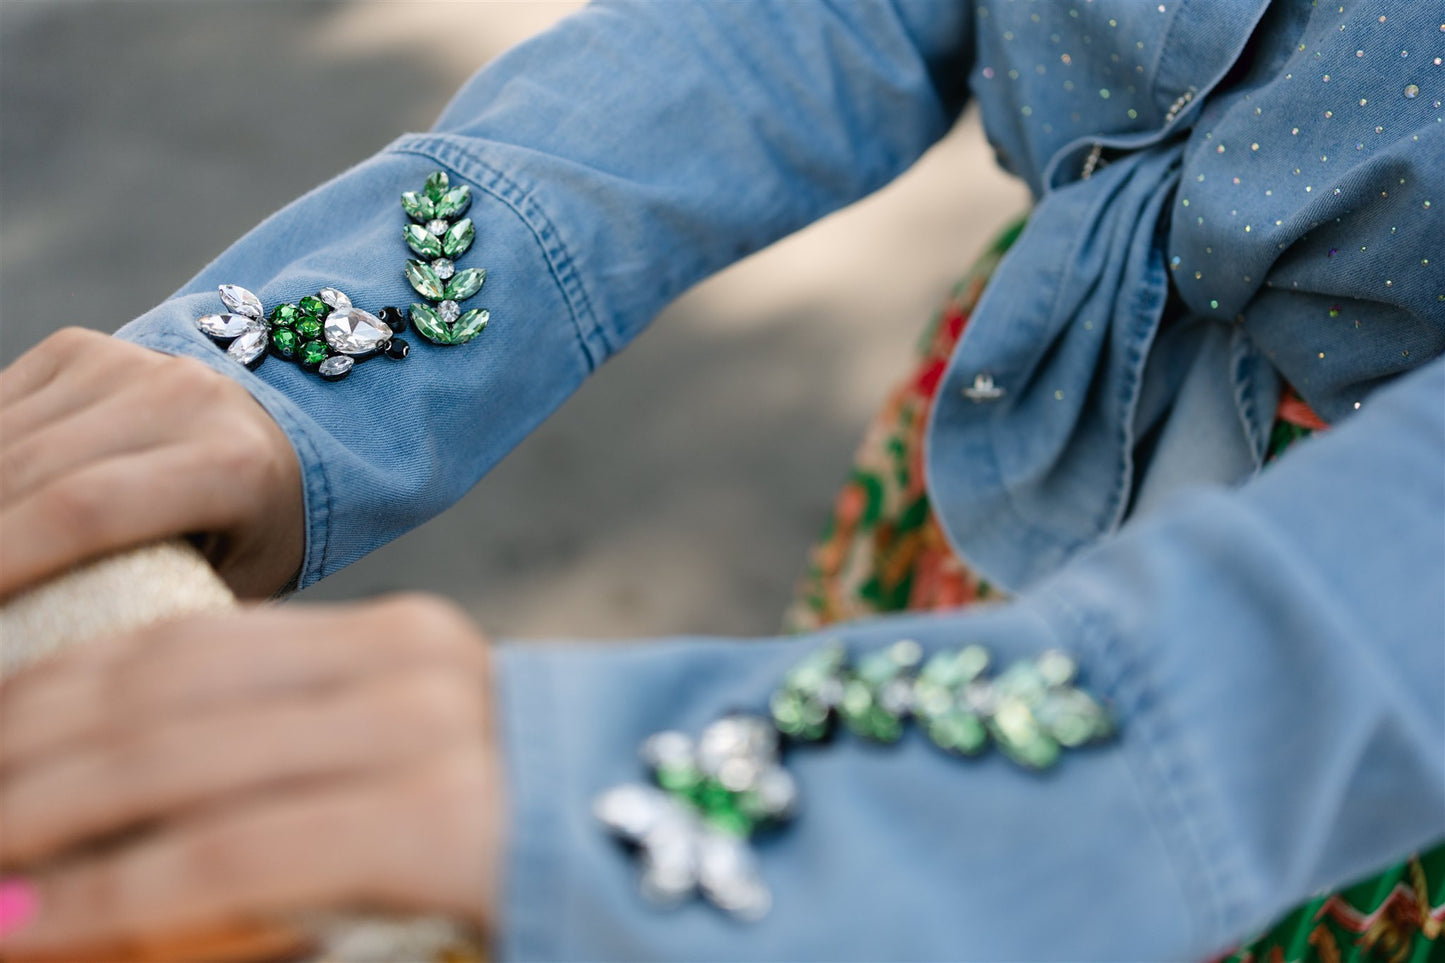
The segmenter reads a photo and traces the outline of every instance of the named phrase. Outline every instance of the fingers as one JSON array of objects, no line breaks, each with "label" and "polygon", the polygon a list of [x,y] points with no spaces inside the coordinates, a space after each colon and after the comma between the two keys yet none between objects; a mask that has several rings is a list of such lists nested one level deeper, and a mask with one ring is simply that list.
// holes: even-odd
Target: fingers
[{"label": "fingers", "polygon": [[220,536],[226,555],[212,560],[234,588],[247,594],[269,595],[298,569],[304,544],[300,468],[287,436],[239,384],[195,361],[169,357],[92,332],[68,330],[52,336],[0,375],[0,598],[83,560],[154,539],[197,533]]},{"label": "fingers", "polygon": [[[105,855],[78,861],[37,878],[39,914],[32,923],[0,944],[4,954],[37,955],[99,944],[118,944],[274,914],[362,903],[392,905],[415,898],[394,885],[398,848],[385,840],[428,835],[430,814],[416,795],[413,781],[441,779],[434,771],[455,763],[449,760],[425,764],[405,779],[375,779],[307,787],[259,800],[247,800],[146,837]],[[417,874],[401,866],[408,879]]]},{"label": "fingers", "polygon": [[294,781],[313,781],[386,769],[464,744],[479,748],[486,727],[476,680],[448,670],[426,668],[395,677],[373,676],[361,685],[228,708],[191,717],[185,724],[153,724],[87,743],[6,776],[0,790],[0,818],[7,830],[0,837],[0,865],[32,864],[140,824]]},{"label": "fingers", "polygon": [[[312,611],[281,608],[221,619],[193,619],[72,653],[19,675],[0,686],[0,821],[0,872],[22,864],[39,890],[39,916],[0,944],[0,956],[76,958],[87,947],[137,948],[186,932],[249,931],[250,924],[317,909],[367,906],[452,914],[482,925],[495,894],[501,819],[484,648],[469,621],[450,606],[418,595]],[[70,728],[58,742],[42,734],[47,721]]]},{"label": "fingers", "polygon": [[7,446],[39,427],[95,403],[118,385],[144,381],[165,360],[164,356],[93,331],[69,327],[55,333],[0,372],[0,442]]},{"label": "fingers", "polygon": [[456,749],[389,777],[336,782],[250,800],[168,827],[100,856],[75,862],[37,878],[39,913],[32,923],[0,944],[0,953],[22,956],[56,955],[94,945],[126,945],[243,921],[292,916],[305,911],[363,906],[402,912],[442,912],[481,925],[493,894],[489,866],[499,848],[491,801],[498,791],[478,754]]},{"label": "fingers", "polygon": [[93,333],[77,328],[67,328],[55,333],[0,372],[0,406],[9,406],[21,398],[38,390],[55,377],[68,351]]},{"label": "fingers", "polygon": [[125,455],[87,466],[38,492],[0,509],[0,597],[61,571],[82,559],[176,534],[225,526],[236,518],[239,506],[228,504],[224,488],[215,491],[214,472],[201,451],[183,446],[159,451]]},{"label": "fingers", "polygon": [[484,686],[487,662],[480,633],[463,612],[442,600],[420,595],[401,595],[369,603],[340,606],[296,606],[251,610],[240,615],[176,620],[98,644],[65,652],[0,684],[0,779],[41,755],[58,753],[76,744],[119,736],[163,718],[188,720],[195,714],[349,683],[362,677],[434,668]]},{"label": "fingers", "polygon": [[[43,485],[91,463],[151,448],[166,441],[164,432],[152,420],[130,425],[123,431],[117,431],[114,408],[103,405],[91,405],[52,421],[18,439],[7,443],[5,457],[0,462],[0,506],[16,503]],[[116,407],[124,407],[125,397],[123,393],[116,398]]]}]

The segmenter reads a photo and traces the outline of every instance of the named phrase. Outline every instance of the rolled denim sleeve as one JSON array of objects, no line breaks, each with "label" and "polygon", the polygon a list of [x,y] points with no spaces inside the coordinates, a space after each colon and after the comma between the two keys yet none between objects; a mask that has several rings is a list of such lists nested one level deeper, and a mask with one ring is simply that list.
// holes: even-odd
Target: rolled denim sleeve
[{"label": "rolled denim sleeve", "polygon": [[[288,433],[303,468],[308,542],[299,585],[314,582],[447,508],[672,299],[701,278],[888,182],[945,132],[962,105],[972,33],[963,6],[941,0],[771,3],[607,3],[588,8],[488,65],[460,91],[430,133],[410,135],[278,212],[220,256],[173,298],[122,329],[121,336],[168,353],[191,355],[242,381]],[[279,360],[244,372],[194,329],[193,318],[221,309],[215,286],[233,282],[256,292],[268,308],[331,285],[370,310],[417,301],[404,279],[399,196],[439,168],[472,187],[478,241],[458,266],[487,268],[487,285],[470,305],[487,308],[492,320],[482,337],[461,347],[418,343],[404,364],[368,363],[334,385]]]},{"label": "rolled denim sleeve", "polygon": [[762,708],[786,669],[823,640],[818,636],[763,641],[686,639],[636,645],[515,645],[502,648],[499,701],[509,778],[511,833],[499,951],[507,959],[1199,959],[1221,951],[1316,891],[1362,876],[1445,834],[1445,361],[1439,358],[1373,396],[1365,409],[1329,434],[1304,443],[1238,490],[1195,492],[1122,532],[1009,604],[953,615],[896,617],[840,626],[831,633],[859,652],[908,636],[930,649],[986,642],[1004,662],[1058,645],[1078,655],[1086,686],[1112,702],[1121,730],[1115,742],[1070,754],[1051,773],[1025,773],[994,754],[972,761],[945,756],[914,731],[889,748],[847,738],[789,751],[784,760],[801,785],[802,809],[795,822],[757,845],[761,867],[775,897],[772,914],[757,924],[736,924],[700,902],[670,912],[649,909],[636,892],[635,866],[590,817],[590,800],[610,785],[643,777],[635,752],[643,737],[669,727],[695,732],[724,711]]}]

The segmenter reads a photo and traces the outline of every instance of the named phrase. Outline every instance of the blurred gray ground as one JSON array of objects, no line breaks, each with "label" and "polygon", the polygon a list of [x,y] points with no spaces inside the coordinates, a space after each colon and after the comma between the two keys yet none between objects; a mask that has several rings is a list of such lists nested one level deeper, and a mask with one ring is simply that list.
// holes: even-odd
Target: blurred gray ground
[{"label": "blurred gray ground", "polygon": [[[310,599],[343,599],[404,587],[436,590],[459,600],[496,635],[631,636],[686,632],[772,633],[867,419],[905,368],[913,341],[952,281],[997,227],[1027,204],[1023,188],[999,174],[971,118],[891,188],[703,284],[685,297],[449,512],[305,594]],[[576,7],[569,3],[76,2],[0,0],[0,362],[7,363],[57,327],[73,323],[110,331],[165,297],[260,218],[408,130],[425,129],[457,85],[490,58]]]}]

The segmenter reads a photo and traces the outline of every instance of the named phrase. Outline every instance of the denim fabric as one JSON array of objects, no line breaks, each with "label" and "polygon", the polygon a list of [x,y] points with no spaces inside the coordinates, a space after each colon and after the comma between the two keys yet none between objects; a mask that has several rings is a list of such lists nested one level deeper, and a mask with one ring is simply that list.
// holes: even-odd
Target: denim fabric
[{"label": "denim fabric", "polygon": [[[1444,19],[1431,4],[1097,0],[1063,3],[843,2],[598,4],[500,58],[463,87],[431,133],[409,135],[270,218],[122,336],[201,359],[241,380],[288,432],[303,466],[308,530],[302,584],[317,580],[447,507],[673,298],[702,277],[886,183],[946,131],[971,95],[1003,163],[1033,187],[1036,211],[979,305],[945,379],[929,434],[929,489],[955,547],[1018,599],[983,612],[846,625],[835,633],[860,649],[908,634],[929,647],[987,640],[1006,658],[1057,644],[1080,654],[1090,685],[1116,702],[1123,738],[1036,778],[994,759],[960,764],[913,740],[886,752],[849,742],[792,758],[806,799],[802,818],[761,850],[777,909],[759,925],[733,925],[702,905],[658,914],[637,900],[630,865],[593,825],[588,803],[603,786],[637,776],[636,743],[659,728],[697,728],[724,709],[762,705],[785,667],[820,640],[679,640],[638,646],[504,646],[499,680],[511,833],[499,950],[507,958],[1184,958],[1218,950],[1313,891],[1366,872],[1445,834],[1445,272],[1439,219],[1445,202]],[[466,347],[417,346],[403,366],[369,363],[335,385],[275,360],[250,373],[233,366],[191,323],[219,306],[215,284],[242,283],[269,305],[333,285],[367,308],[409,303],[397,196],[439,166],[473,187],[479,240],[463,264],[486,265],[490,328]],[[1338,427],[1257,474],[1282,378]],[[1006,393],[977,403],[962,392],[986,372]],[[1143,432],[1164,424],[1146,471],[1136,461]]]}]

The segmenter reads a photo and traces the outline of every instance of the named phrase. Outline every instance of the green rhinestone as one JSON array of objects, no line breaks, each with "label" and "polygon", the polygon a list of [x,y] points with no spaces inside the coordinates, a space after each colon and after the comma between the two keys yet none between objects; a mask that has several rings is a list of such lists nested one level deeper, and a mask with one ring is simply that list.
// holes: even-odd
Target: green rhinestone
[{"label": "green rhinestone", "polygon": [[989,721],[989,729],[1002,750],[1017,762],[1030,768],[1043,769],[1053,765],[1060,753],[1059,743],[1046,733],[1026,703],[1017,697],[1007,697],[1002,700]]},{"label": "green rhinestone", "polygon": [[281,356],[287,358],[293,357],[299,342],[298,336],[293,330],[283,327],[279,327],[273,330],[271,342],[274,349]]},{"label": "green rhinestone", "polygon": [[864,683],[857,680],[850,680],[845,686],[839,708],[845,720],[851,725],[856,721],[861,720],[873,705],[873,698],[870,688]]},{"label": "green rhinestone", "polygon": [[455,258],[466,252],[470,247],[475,237],[475,228],[473,222],[470,218],[463,218],[452,225],[443,238],[441,243],[446,257]]},{"label": "green rhinestone", "polygon": [[791,669],[785,677],[785,684],[788,688],[809,695],[814,695],[839,674],[847,657],[842,646],[836,643],[829,643],[811,654]]},{"label": "green rhinestone", "polygon": [[470,188],[464,185],[450,190],[435,202],[435,213],[437,217],[449,219],[457,217],[468,208],[471,202]]},{"label": "green rhinestone", "polygon": [[446,283],[444,297],[450,300],[461,301],[471,297],[480,290],[485,280],[486,274],[485,269],[477,268],[471,268],[456,272],[452,278]]},{"label": "green rhinestone", "polygon": [[424,187],[425,194],[434,204],[442,199],[448,191],[449,185],[448,175],[443,171],[436,171],[427,178]]},{"label": "green rhinestone", "polygon": [[983,749],[987,741],[987,732],[980,718],[972,713],[960,710],[954,710],[941,716],[928,726],[927,733],[930,739],[942,749],[966,755],[976,754]]},{"label": "green rhinestone", "polygon": [[317,297],[309,295],[299,300],[299,308],[305,314],[315,318],[323,318],[330,310],[326,304]]},{"label": "green rhinestone", "polygon": [[290,326],[300,317],[300,313],[294,305],[287,303],[276,305],[271,314],[270,319],[274,325]]},{"label": "green rhinestone", "polygon": [[696,805],[705,812],[719,811],[730,807],[732,795],[728,790],[715,780],[711,779],[702,779],[697,784],[691,796]]},{"label": "green rhinestone", "polygon": [[326,344],[318,340],[308,340],[301,344],[299,350],[301,363],[306,366],[311,367],[319,366],[328,356],[329,350]]},{"label": "green rhinestone", "polygon": [[1101,739],[1111,735],[1112,727],[1108,712],[1086,692],[1072,687],[1051,690],[1034,710],[1034,714],[1043,728],[1064,747],[1074,748],[1095,739]]},{"label": "green rhinestone", "polygon": [[864,735],[872,740],[885,743],[895,742],[901,737],[903,730],[902,720],[878,706],[874,706],[865,715],[863,721]]},{"label": "green rhinestone", "polygon": [[472,339],[484,329],[489,320],[489,312],[483,309],[473,309],[462,314],[452,326],[451,339],[452,344],[462,344]]},{"label": "green rhinestone", "polygon": [[403,230],[403,238],[412,251],[420,256],[428,258],[438,258],[442,256],[443,251],[441,239],[433,235],[423,226],[419,224],[407,224]]},{"label": "green rhinestone", "polygon": [[422,193],[411,191],[401,194],[401,202],[404,209],[409,216],[419,222],[425,222],[435,218],[435,210],[433,202]]},{"label": "green rhinestone", "polygon": [[1022,660],[1012,664],[1009,668],[999,675],[994,684],[1000,696],[1020,699],[1026,703],[1033,704],[1037,702],[1043,697],[1047,684],[1045,677],[1032,661]]},{"label": "green rhinestone", "polygon": [[408,280],[416,291],[424,297],[433,300],[441,300],[444,295],[444,286],[434,269],[428,264],[412,259],[405,262],[404,273]]},{"label": "green rhinestone", "polygon": [[322,324],[320,320],[311,317],[303,316],[295,323],[295,329],[297,334],[304,338],[313,339],[319,337],[322,331]]},{"label": "green rhinestone", "polygon": [[656,780],[661,787],[672,792],[689,793],[696,789],[701,781],[701,774],[695,767],[688,765],[679,766],[662,766],[656,772]]},{"label": "green rhinestone", "polygon": [[449,329],[432,307],[421,303],[413,303],[410,307],[410,318],[415,328],[429,340],[443,345],[452,343]]},{"label": "green rhinestone", "polygon": [[721,832],[731,835],[745,838],[751,835],[755,825],[755,821],[745,813],[737,809],[723,809],[707,813],[704,818],[709,825]]}]

